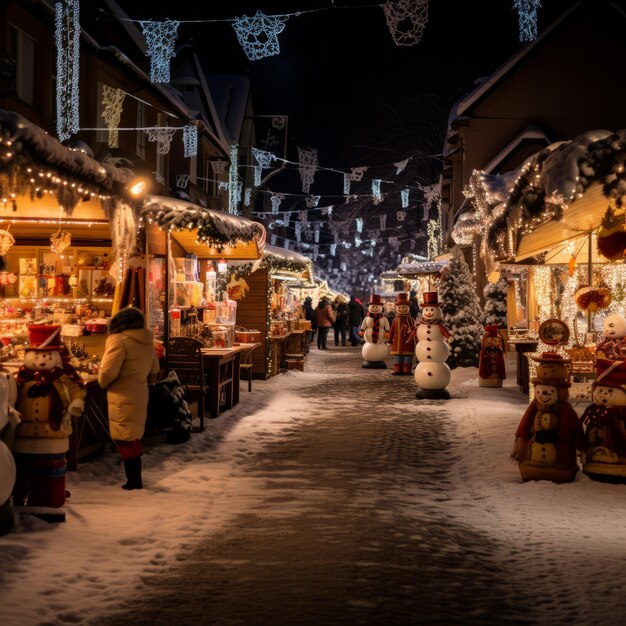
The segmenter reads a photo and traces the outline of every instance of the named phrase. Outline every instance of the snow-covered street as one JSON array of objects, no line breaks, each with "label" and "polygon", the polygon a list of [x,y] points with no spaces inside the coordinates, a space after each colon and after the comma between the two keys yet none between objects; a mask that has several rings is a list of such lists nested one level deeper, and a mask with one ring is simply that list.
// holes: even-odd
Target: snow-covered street
[{"label": "snow-covered street", "polygon": [[517,466],[509,461],[514,433],[527,402],[516,386],[512,355],[508,359],[509,376],[503,389],[478,388],[476,368],[453,370],[450,401],[416,401],[414,378],[391,375],[391,370],[363,370],[359,348],[332,348],[326,352],[311,351],[305,370],[254,382],[252,394],[242,390],[242,402],[183,445],[169,446],[154,440],[146,448],[143,492],[124,492],[120,487],[123,472],[116,454],[108,452],[102,459],[80,464],[78,473],[68,475],[67,523],[56,526],[25,519],[15,532],[0,539],[3,593],[0,622],[9,626],[77,624],[117,625],[192,624],[569,624],[623,623],[626,539],[623,526],[625,486],[596,483],[580,473],[573,484],[521,483]]}]

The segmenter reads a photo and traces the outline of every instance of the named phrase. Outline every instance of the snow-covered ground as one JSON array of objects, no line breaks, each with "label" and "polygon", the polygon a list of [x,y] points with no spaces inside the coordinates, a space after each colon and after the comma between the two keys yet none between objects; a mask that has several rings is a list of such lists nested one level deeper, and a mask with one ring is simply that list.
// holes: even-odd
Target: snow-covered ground
[{"label": "snow-covered ground", "polygon": [[[122,491],[123,468],[116,454],[107,452],[102,459],[79,464],[78,472],[68,474],[67,522],[51,526],[32,517],[21,518],[15,532],[0,538],[0,579],[3,589],[0,616],[2,626],[89,624],[143,591],[151,575],[162,573],[202,540],[227,529],[231,522],[263,500],[270,479],[266,473],[249,471],[250,462],[278,444],[288,445],[287,436],[313,420],[335,420],[356,403],[350,389],[313,399],[301,390],[329,385],[358,376],[372,377],[381,396],[388,385],[396,390],[406,382],[407,397],[390,399],[380,426],[384,430],[385,418],[397,424],[416,407],[413,378],[389,377],[389,371],[360,370],[360,349],[332,349],[326,353],[313,352],[307,357],[306,372],[290,372],[265,381],[254,381],[252,394],[242,388],[240,404],[216,420],[209,420],[207,429],[184,444],[147,443],[144,459],[144,491]],[[531,604],[511,617],[511,623],[579,624],[624,623],[626,543],[624,521],[626,485],[600,484],[579,473],[574,483],[562,485],[545,482],[521,483],[517,466],[509,461],[514,433],[527,403],[515,384],[513,357],[507,360],[509,377],[502,389],[478,388],[476,369],[455,369],[451,386],[452,400],[421,404],[440,416],[450,446],[440,452],[444,484],[429,491],[429,484],[402,483],[405,516],[425,506],[487,541],[493,562],[506,564],[512,598],[518,591]],[[277,502],[274,514],[287,516],[299,507],[311,506],[311,494],[308,502]],[[327,462],[333,464],[333,440],[325,441]],[[450,562],[464,559],[450,547]],[[349,360],[351,364],[343,375],[339,366]],[[289,480],[289,472],[284,465],[280,478]],[[472,571],[462,572],[471,587]]]}]

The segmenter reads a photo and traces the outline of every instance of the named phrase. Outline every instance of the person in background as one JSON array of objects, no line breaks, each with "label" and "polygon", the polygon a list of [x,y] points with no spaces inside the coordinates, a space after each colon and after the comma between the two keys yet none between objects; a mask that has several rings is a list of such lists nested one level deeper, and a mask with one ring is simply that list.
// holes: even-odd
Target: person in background
[{"label": "person in background", "polygon": [[[355,300],[356,304],[361,307],[361,312],[362,320],[365,318],[368,312],[368,309],[360,298],[356,297]],[[358,334],[360,330],[360,324],[357,330],[357,335],[359,338],[359,345],[365,343],[363,339]]]},{"label": "person in background", "polygon": [[317,325],[317,348],[323,350],[327,350],[327,339],[328,333],[335,319],[332,307],[327,297],[322,297],[319,302],[317,308],[315,309]]},{"label": "person in background", "polygon": [[341,294],[337,295],[333,304],[333,309],[335,316],[335,320],[333,324],[335,341],[335,346],[339,346],[339,335],[341,335],[341,345],[346,347],[346,338],[349,326],[349,309],[344,297]]},{"label": "person in background", "polygon": [[302,307],[306,320],[311,322],[311,329],[308,333],[308,343],[311,344],[314,335],[317,327],[316,315],[312,305],[312,297],[306,297]]},{"label": "person in background", "polygon": [[363,306],[357,302],[354,295],[351,295],[348,303],[349,315],[350,342],[353,347],[358,346],[360,343],[359,331],[364,315]]},{"label": "person in background", "polygon": [[418,318],[420,313],[420,309],[417,296],[417,292],[411,289],[409,300],[410,314],[414,319]]},{"label": "person in background", "polygon": [[110,434],[123,461],[127,482],[121,487],[126,490],[143,489],[141,456],[143,452],[141,443],[146,423],[149,392],[148,387],[149,376],[154,379],[159,370],[159,364],[154,348],[152,331],[146,328],[144,315],[142,311],[131,306],[121,310],[111,318],[104,352],[98,374],[98,384],[107,391],[108,410]]}]

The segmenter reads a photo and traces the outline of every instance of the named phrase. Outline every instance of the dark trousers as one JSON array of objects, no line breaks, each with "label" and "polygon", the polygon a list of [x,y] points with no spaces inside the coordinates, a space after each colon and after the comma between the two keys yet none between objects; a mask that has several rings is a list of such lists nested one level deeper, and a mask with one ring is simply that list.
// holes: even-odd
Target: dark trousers
[{"label": "dark trousers", "polygon": [[327,327],[318,327],[317,332],[317,345],[318,349],[327,349],[327,339],[329,328]]},{"label": "dark trousers", "polygon": [[353,346],[357,346],[360,344],[361,338],[360,339],[358,332],[359,334],[360,325],[355,325],[357,326],[351,326],[350,329],[350,341]]},{"label": "dark trousers", "polygon": [[344,328],[334,328],[334,333],[335,345],[338,346],[339,344],[339,336],[341,333],[341,345],[345,346],[346,344],[346,338],[347,330]]}]

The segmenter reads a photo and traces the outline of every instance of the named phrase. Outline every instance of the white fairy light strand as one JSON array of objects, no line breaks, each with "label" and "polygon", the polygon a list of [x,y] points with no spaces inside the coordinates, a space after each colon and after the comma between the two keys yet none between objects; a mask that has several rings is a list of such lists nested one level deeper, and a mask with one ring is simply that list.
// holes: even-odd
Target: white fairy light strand
[{"label": "white fairy light strand", "polygon": [[238,144],[232,144],[230,147],[229,189],[229,213],[236,215],[238,214],[237,201],[237,190],[239,177],[238,172]]},{"label": "white fairy light strand", "polygon": [[387,25],[394,42],[398,46],[412,46],[419,43],[428,20],[428,0],[388,0],[382,7],[385,14]]},{"label": "white fairy light strand", "polygon": [[55,23],[56,67],[57,73],[56,80],[57,134],[59,141],[63,142],[79,131],[79,65],[80,31],[79,17],[80,13],[79,0],[64,0],[55,4]]},{"label": "white fairy light strand", "polygon": [[156,142],[157,144],[156,152],[163,155],[169,153],[171,143],[174,133],[178,129],[170,127],[153,127],[144,129],[148,136],[148,140],[151,142]]},{"label": "white fairy light strand", "polygon": [[299,171],[302,183],[302,192],[308,194],[310,191],[310,187],[313,182],[315,173],[317,169],[317,163],[318,161],[316,149],[306,150],[299,147],[298,148]]},{"label": "white fairy light strand", "polygon": [[167,19],[163,22],[143,21],[139,22],[146,40],[147,51],[146,54],[151,59],[150,70],[150,79],[152,83],[170,83],[170,60],[175,54],[174,50],[177,36],[177,32],[180,22]]},{"label": "white fairy light strand", "polygon": [[197,126],[193,125],[183,126],[183,135],[184,157],[187,158],[192,157],[197,155],[198,139],[198,130]]},{"label": "white fairy light strand", "polygon": [[123,104],[126,94],[123,90],[107,85],[102,85],[102,99],[103,111],[101,115],[105,122],[109,130],[108,137],[108,146],[111,148],[117,148],[119,144],[119,132],[116,128],[120,121],[123,108]]},{"label": "white fairy light strand", "polygon": [[405,188],[405,189],[401,190],[401,204],[402,208],[408,208],[409,204],[409,189]]}]

